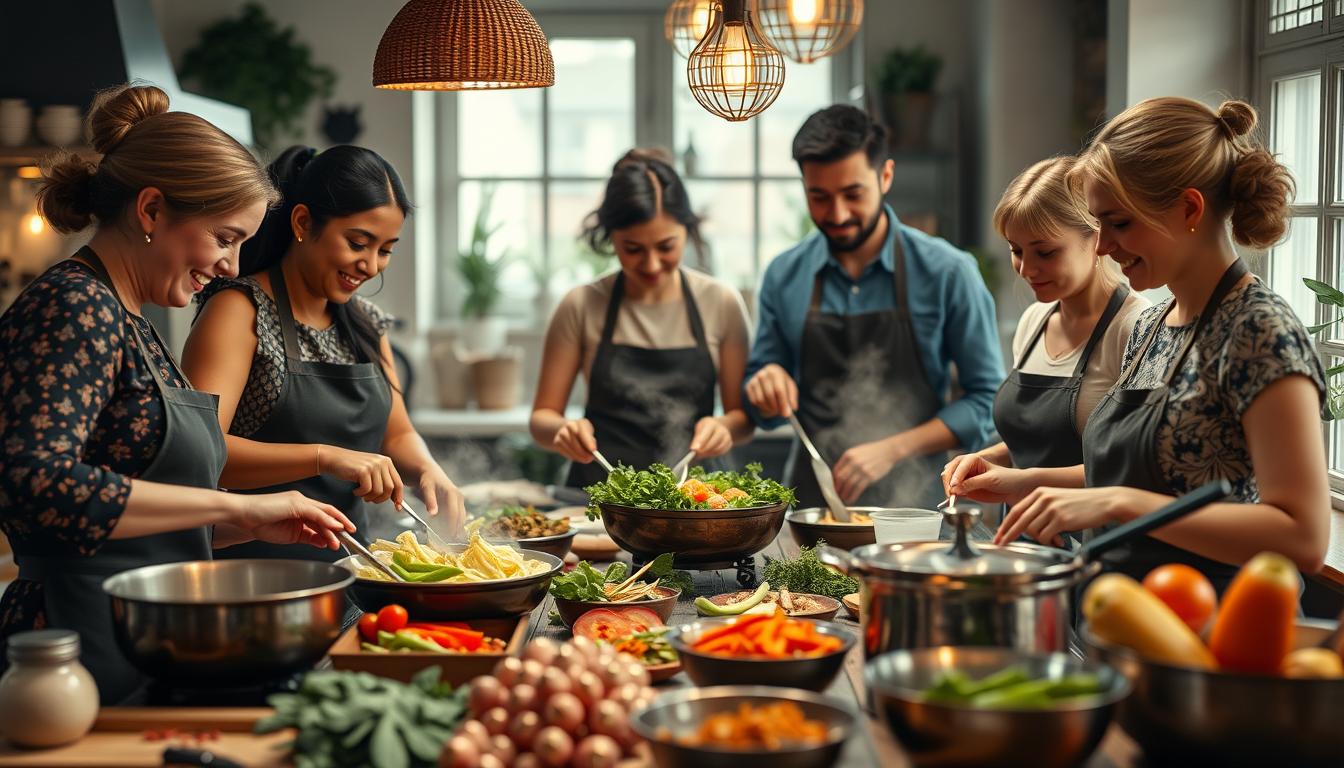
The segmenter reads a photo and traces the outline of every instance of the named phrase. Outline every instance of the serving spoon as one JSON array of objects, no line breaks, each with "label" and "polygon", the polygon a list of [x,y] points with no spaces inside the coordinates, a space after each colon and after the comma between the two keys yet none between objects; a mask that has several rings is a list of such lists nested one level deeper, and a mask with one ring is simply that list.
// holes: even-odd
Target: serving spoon
[{"label": "serving spoon", "polygon": [[839,497],[835,489],[833,475],[831,470],[805,432],[795,414],[789,414],[788,419],[810,457],[811,465],[823,498],[833,517],[840,523],[847,523],[851,522],[849,510]]},{"label": "serving spoon", "polygon": [[602,455],[600,451],[594,450],[592,453],[597,462],[610,474],[614,471],[613,465]]},{"label": "serving spoon", "polygon": [[678,475],[678,479],[677,483],[679,486],[685,483],[687,479],[691,463],[696,455],[696,451],[691,450],[680,460],[672,467],[672,472]]},{"label": "serving spoon", "polygon": [[336,532],[345,547],[369,562],[382,573],[397,582],[406,582],[403,578],[375,556],[362,544],[347,532],[343,530]]}]

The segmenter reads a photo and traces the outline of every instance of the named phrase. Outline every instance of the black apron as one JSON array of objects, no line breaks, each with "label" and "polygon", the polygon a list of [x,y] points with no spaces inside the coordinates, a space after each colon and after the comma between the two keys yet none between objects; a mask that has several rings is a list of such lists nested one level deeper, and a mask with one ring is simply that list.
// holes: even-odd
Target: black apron
[{"label": "black apron", "polygon": [[[624,273],[616,276],[590,374],[585,416],[593,425],[598,448],[612,464],[622,463],[641,470],[656,462],[668,464],[678,461],[688,450],[697,421],[713,414],[718,375],[709,348],[700,314],[684,272],[679,277],[695,347],[652,349],[612,343],[624,291]],[[596,462],[585,464],[573,462],[565,485],[582,488],[606,480],[607,472]]]},{"label": "black apron", "polygon": [[[1172,362],[1161,385],[1151,389],[1128,389],[1124,386],[1131,380],[1174,304],[1170,303],[1153,325],[1139,350],[1119,379],[1090,416],[1084,431],[1083,442],[1086,483],[1088,487],[1127,486],[1173,496],[1180,495],[1165,479],[1158,462],[1157,429],[1164,416],[1171,383],[1197,339],[1229,292],[1248,272],[1244,263],[1238,259],[1226,270],[1197,319],[1195,327]],[[1240,568],[1207,558],[1147,536],[1130,545],[1116,548],[1102,556],[1106,566],[1140,580],[1153,568],[1168,563],[1182,563],[1192,566],[1206,575],[1221,595]]]},{"label": "black apron", "polygon": [[[296,325],[282,269],[276,264],[269,274],[285,349],[286,373],[279,398],[266,421],[249,439],[274,443],[324,444],[367,453],[380,453],[392,403],[390,387],[378,362],[364,359],[349,327],[342,323],[339,330],[346,335],[359,362],[350,364],[305,361],[301,357]],[[293,482],[240,492],[259,494],[296,490],[308,497],[339,508],[358,528],[354,535],[367,544],[367,504],[353,494],[354,484],[335,477],[320,475]],[[283,545],[252,541],[217,550],[218,559],[259,558],[317,559],[332,562],[345,556],[345,552],[301,544]]]},{"label": "black apron", "polygon": [[[110,600],[101,589],[105,579],[132,568],[176,562],[210,560],[211,536],[207,526],[200,527],[139,537],[106,540],[92,557],[29,556],[16,551],[20,579],[42,582],[47,626],[78,631],[81,643],[81,662],[95,678],[103,706],[119,704],[146,681],[124,656],[115,641]],[[147,339],[133,338],[151,371],[164,409],[165,433],[149,467],[137,479],[200,488],[217,488],[227,453],[218,420],[218,398],[214,394],[168,385],[147,351]],[[91,265],[98,280],[116,293],[105,266],[92,250],[86,247],[77,254]],[[186,381],[166,345],[151,324],[151,333],[178,375]]]},{"label": "black apron", "polygon": [[[927,378],[908,306],[908,289],[900,229],[893,233],[895,306],[890,309],[851,315],[832,314],[821,312],[822,272],[817,273],[801,339],[798,419],[824,459],[833,466],[849,448],[909,430],[935,417],[944,403]],[[941,471],[948,458],[945,452],[910,458],[895,466],[889,474],[869,487],[853,505],[863,506],[932,508],[942,497]],[[796,488],[799,508],[825,506],[813,472],[796,439],[790,453],[790,483]]]},{"label": "black apron", "polygon": [[1058,302],[1045,317],[996,395],[993,416],[998,433],[1009,449],[1014,468],[1070,467],[1083,463],[1082,441],[1077,422],[1077,405],[1083,379],[1092,355],[1129,295],[1129,287],[1121,285],[1115,289],[1086,344],[1071,376],[1067,377],[1028,373],[1022,370],[1035,346],[1042,342],[1049,320],[1058,310]]}]

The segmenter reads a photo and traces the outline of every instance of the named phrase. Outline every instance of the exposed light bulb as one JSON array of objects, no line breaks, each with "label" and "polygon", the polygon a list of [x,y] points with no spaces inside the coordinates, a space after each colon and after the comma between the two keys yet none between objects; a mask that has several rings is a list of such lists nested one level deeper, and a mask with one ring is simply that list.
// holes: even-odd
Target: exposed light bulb
[{"label": "exposed light bulb", "polygon": [[744,24],[739,22],[725,24],[724,29],[722,50],[720,56],[720,69],[724,86],[730,89],[740,91],[754,79],[753,66],[753,55],[747,37]]},{"label": "exposed light bulb", "polygon": [[789,13],[790,20],[798,29],[809,29],[814,26],[818,15],[818,0],[790,0]]},{"label": "exposed light bulb", "polygon": [[30,233],[34,235],[41,235],[45,229],[45,223],[39,214],[34,213],[28,217],[27,226]]},{"label": "exposed light bulb", "polygon": [[696,41],[702,40],[709,26],[710,14],[710,2],[707,0],[702,0],[694,6],[692,14],[690,27],[694,35]]}]

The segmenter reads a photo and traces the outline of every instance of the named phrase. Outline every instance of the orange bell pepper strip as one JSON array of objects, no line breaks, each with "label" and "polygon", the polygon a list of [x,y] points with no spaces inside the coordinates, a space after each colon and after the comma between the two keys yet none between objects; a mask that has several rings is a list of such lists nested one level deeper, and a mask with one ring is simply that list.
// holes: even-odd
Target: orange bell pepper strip
[{"label": "orange bell pepper strip", "polygon": [[744,617],[709,630],[700,635],[693,647],[697,647],[701,644],[723,636],[743,634],[748,627],[771,618],[767,615],[756,614]]}]

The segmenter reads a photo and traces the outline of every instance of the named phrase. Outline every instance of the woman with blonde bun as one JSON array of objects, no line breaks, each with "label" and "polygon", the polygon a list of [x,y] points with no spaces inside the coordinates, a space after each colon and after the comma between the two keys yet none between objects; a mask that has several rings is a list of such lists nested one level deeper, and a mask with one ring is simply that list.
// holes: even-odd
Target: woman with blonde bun
[{"label": "woman with blonde bun", "polygon": [[1066,179],[1075,158],[1055,157],[1035,163],[1011,182],[993,213],[994,227],[1008,244],[1014,270],[1030,288],[1037,301],[1023,313],[1011,345],[1015,365],[995,398],[994,421],[1002,441],[981,451],[954,458],[942,471],[946,493],[983,502],[1014,503],[1039,486],[1083,486],[1081,433],[1093,409],[1118,377],[1126,342],[1137,318],[1150,302],[1130,290],[1112,263],[1097,256],[1097,224],[1073,193]]},{"label": "woman with blonde bun", "polygon": [[294,493],[241,497],[216,490],[226,455],[213,395],[194,390],[142,311],[146,305],[182,307],[213,278],[236,274],[239,245],[254,234],[278,194],[249,150],[200,117],[170,110],[167,94],[154,86],[124,86],[101,93],[90,109],[89,134],[101,160],[94,163],[68,153],[47,164],[37,202],[43,215],[57,231],[72,233],[97,225],[89,244],[36,279],[0,318],[0,522],[14,550],[20,574],[0,598],[0,641],[19,631],[45,627],[71,629],[80,634],[82,662],[95,677],[104,706],[122,701],[144,682],[115,644],[110,604],[100,585],[110,575],[146,565],[210,559],[212,549],[254,539],[337,548],[336,532],[355,528],[339,510]]},{"label": "woman with blonde bun", "polygon": [[1167,286],[1173,297],[1142,314],[1128,343],[1122,375],[1089,418],[1083,437],[1087,489],[1041,488],[1013,507],[996,535],[1001,542],[1023,535],[1048,543],[1064,532],[1122,523],[1156,510],[1176,497],[1220,478],[1231,482],[1232,497],[1155,531],[1110,559],[1110,567],[1140,578],[1157,565],[1179,561],[1201,570],[1221,592],[1242,564],[1264,549],[1282,553],[1306,573],[1320,569],[1327,546],[1330,502],[1321,427],[1325,390],[1323,369],[1306,330],[1286,302],[1250,273],[1237,256],[1233,243],[1265,250],[1285,236],[1294,184],[1288,170],[1254,138],[1255,109],[1241,101],[1226,101],[1216,110],[1187,99],[1168,97],[1143,101],[1111,120],[1082,154],[1070,177],[1100,225],[1097,252],[1116,261],[1136,290]]}]

